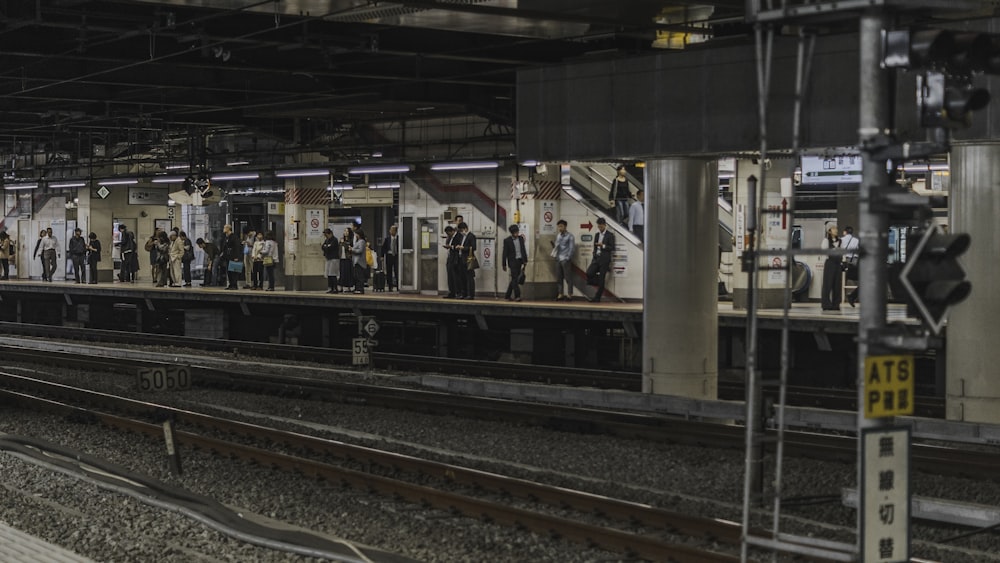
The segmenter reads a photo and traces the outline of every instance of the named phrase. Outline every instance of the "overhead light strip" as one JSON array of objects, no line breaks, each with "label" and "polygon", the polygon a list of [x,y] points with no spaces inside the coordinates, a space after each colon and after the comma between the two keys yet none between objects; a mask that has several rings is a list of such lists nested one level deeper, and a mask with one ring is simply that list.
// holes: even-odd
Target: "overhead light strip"
[{"label": "overhead light strip", "polygon": [[413,168],[409,165],[378,165],[374,166],[361,166],[349,168],[348,173],[351,174],[382,174],[403,173],[410,172]]},{"label": "overhead light strip", "polygon": [[224,181],[247,180],[252,180],[259,179],[260,175],[256,172],[250,173],[243,172],[245,173],[238,173],[218,174],[211,176],[211,181]]},{"label": "overhead light strip", "polygon": [[327,169],[305,169],[301,170],[281,170],[275,172],[275,176],[279,178],[310,177],[319,176],[327,176],[331,172]]},{"label": "overhead light strip", "polygon": [[38,183],[29,183],[25,184],[6,184],[4,187],[5,190],[23,190],[34,189],[38,187]]},{"label": "overhead light strip", "polygon": [[118,179],[111,178],[107,179],[102,179],[97,181],[98,184],[107,186],[122,185],[132,185],[140,183],[138,179]]},{"label": "overhead light strip", "polygon": [[473,162],[454,162],[436,163],[431,165],[429,169],[436,171],[449,171],[470,170],[495,169],[499,167],[499,162],[495,161],[487,161]]},{"label": "overhead light strip", "polygon": [[153,183],[180,183],[186,181],[186,176],[158,176],[160,177],[155,177],[150,181]]},{"label": "overhead light strip", "polygon": [[87,182],[79,181],[68,181],[66,182],[51,182],[48,184],[50,188],[66,188],[83,187],[87,186]]}]

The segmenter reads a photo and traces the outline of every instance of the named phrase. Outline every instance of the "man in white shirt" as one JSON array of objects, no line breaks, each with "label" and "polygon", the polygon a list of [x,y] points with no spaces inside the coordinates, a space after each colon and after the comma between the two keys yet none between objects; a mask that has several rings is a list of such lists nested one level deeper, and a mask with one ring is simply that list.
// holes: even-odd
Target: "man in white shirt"
[{"label": "man in white shirt", "polygon": [[638,237],[641,242],[644,242],[644,190],[640,189],[635,194],[637,200],[631,204],[629,209],[628,224],[630,231]]},{"label": "man in white shirt", "polygon": [[49,282],[53,281],[53,277],[56,270],[58,253],[57,254],[58,242],[56,238],[53,234],[52,227],[46,229],[46,236],[41,239],[41,251],[43,259],[43,278]]}]

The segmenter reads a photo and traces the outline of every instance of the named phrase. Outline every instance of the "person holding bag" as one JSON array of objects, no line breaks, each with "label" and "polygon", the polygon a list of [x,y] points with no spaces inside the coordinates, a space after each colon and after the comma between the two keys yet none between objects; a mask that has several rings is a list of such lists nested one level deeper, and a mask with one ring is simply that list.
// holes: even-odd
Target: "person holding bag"
[{"label": "person holding bag", "polygon": [[264,246],[261,252],[265,275],[268,285],[266,291],[274,291],[275,283],[275,267],[278,262],[278,246],[275,239],[275,235],[273,231],[268,231],[265,236]]},{"label": "person holding bag", "polygon": [[354,230],[355,240],[351,250],[354,269],[353,273],[355,286],[354,294],[364,294],[364,286],[368,276],[368,270],[367,257],[368,245],[365,233],[359,226]]},{"label": "person holding bag", "polygon": [[[475,270],[479,268],[479,263],[476,254],[476,237],[469,231],[469,227],[464,221],[458,224],[459,235],[463,237],[460,245],[455,247],[461,256],[465,256],[465,261],[466,269],[464,273],[464,279],[465,295],[462,299],[471,300],[475,299]],[[462,280],[458,283],[462,288]]]}]

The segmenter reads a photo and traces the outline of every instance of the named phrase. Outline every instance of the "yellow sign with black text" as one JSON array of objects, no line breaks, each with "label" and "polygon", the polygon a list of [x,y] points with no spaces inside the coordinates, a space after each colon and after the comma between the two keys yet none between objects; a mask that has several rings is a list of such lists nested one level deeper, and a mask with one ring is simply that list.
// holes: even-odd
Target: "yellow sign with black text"
[{"label": "yellow sign with black text", "polygon": [[884,356],[870,356],[865,359],[865,418],[880,418],[913,414],[914,402],[914,359],[912,355],[886,355]]}]

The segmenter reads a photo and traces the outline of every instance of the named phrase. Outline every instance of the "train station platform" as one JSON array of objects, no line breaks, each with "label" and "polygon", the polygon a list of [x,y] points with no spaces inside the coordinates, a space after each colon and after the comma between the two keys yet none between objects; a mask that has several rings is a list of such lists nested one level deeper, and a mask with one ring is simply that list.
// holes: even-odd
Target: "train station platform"
[{"label": "train station platform", "polygon": [[[378,337],[380,351],[417,355],[633,371],[641,371],[642,359],[643,304],[634,302],[587,302],[582,296],[574,301],[507,301],[500,295],[478,293],[476,300],[459,300],[418,293],[377,292],[328,294],[324,291],[225,289],[221,287],[155,287],[148,282],[87,284],[20,280],[0,282],[0,321],[84,327],[235,340],[287,343],[349,350],[352,339],[359,336],[361,322],[374,317],[381,327]],[[853,381],[853,359],[860,308],[843,307],[840,311],[822,311],[818,303],[793,303],[788,317],[797,365],[819,381]],[[734,309],[731,302],[718,302],[720,369],[741,367],[744,355],[747,311]],[[784,311],[777,308],[758,311],[762,370],[775,363]],[[917,323],[906,317],[905,305],[889,305],[889,322]]]}]

